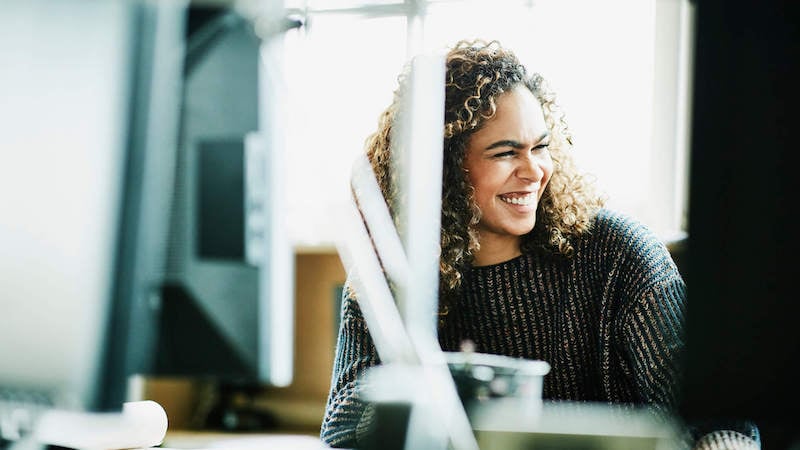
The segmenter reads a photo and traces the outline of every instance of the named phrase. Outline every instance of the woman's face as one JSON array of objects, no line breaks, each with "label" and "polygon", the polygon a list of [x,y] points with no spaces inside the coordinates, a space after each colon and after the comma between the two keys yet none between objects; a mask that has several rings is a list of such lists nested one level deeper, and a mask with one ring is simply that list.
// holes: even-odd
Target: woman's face
[{"label": "woman's face", "polygon": [[495,242],[512,242],[518,246],[519,237],[531,231],[535,225],[537,205],[553,172],[553,162],[547,147],[551,140],[540,103],[526,87],[518,86],[498,96],[496,115],[487,121],[481,129],[472,135],[467,145],[464,166],[468,173],[468,178],[475,191],[475,200],[483,215],[478,225],[479,238],[482,248]]}]

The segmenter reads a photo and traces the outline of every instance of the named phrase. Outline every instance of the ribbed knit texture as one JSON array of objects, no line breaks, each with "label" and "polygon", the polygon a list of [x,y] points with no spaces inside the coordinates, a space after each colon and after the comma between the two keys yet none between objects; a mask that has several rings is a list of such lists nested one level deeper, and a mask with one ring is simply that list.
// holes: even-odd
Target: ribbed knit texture
[{"label": "ribbed knit texture", "polygon": [[704,435],[695,445],[694,450],[720,450],[724,449],[739,450],[756,450],[760,449],[759,443],[750,437],[736,431],[728,430],[724,430]]},{"label": "ribbed knit texture", "polygon": [[[682,335],[685,312],[685,285],[664,244],[643,225],[625,216],[603,210],[596,219],[592,232],[577,242],[574,257],[569,259],[545,253],[526,254],[501,264],[473,268],[466,273],[461,296],[452,305],[439,330],[439,338],[443,351],[457,351],[464,340],[473,340],[477,352],[548,361],[552,370],[544,377],[544,399],[616,403],[647,404],[669,411],[675,406],[680,383],[678,362],[684,344]],[[320,438],[330,446],[357,447],[359,431],[364,429],[364,402],[360,400],[357,380],[366,368],[380,362],[356,300],[345,297],[329,398]]]},{"label": "ribbed knit texture", "polygon": [[445,350],[456,350],[464,339],[475,341],[476,351],[546,361],[552,366],[544,381],[544,398],[549,399],[638,403],[674,404],[677,394],[675,387],[678,376],[677,357],[683,345],[682,337],[685,290],[681,277],[662,243],[640,225],[605,213],[598,220],[590,236],[577,244],[575,258],[567,260],[546,255],[525,255],[501,264],[475,268],[466,274],[463,297],[453,306],[439,337]]}]

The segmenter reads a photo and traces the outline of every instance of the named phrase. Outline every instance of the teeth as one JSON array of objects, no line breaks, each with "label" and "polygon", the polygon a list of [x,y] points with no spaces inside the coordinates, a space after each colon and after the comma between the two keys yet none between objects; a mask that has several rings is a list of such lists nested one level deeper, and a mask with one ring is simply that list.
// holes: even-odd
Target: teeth
[{"label": "teeth", "polygon": [[500,196],[501,200],[505,202],[517,205],[528,205],[532,204],[535,200],[536,196],[532,193],[526,195],[522,197],[508,197]]}]

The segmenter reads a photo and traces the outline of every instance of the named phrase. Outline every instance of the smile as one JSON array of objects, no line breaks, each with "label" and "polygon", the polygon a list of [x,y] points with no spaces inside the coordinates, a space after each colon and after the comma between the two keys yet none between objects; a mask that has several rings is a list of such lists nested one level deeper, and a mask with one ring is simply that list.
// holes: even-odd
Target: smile
[{"label": "smile", "polygon": [[513,195],[502,195],[498,197],[504,202],[516,205],[530,205],[536,202],[536,193],[529,193],[522,196]]}]

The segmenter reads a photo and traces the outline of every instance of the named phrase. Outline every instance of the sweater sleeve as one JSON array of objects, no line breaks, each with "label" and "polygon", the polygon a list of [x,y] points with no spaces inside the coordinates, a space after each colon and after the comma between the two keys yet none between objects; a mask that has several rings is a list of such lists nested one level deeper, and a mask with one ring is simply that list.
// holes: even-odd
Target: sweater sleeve
[{"label": "sweater sleeve", "polygon": [[605,269],[610,274],[617,312],[614,336],[615,344],[625,365],[622,371],[627,379],[625,384],[633,390],[633,400],[637,403],[654,407],[665,412],[673,412],[679,397],[681,366],[685,342],[686,285],[666,246],[654,233],[641,223],[625,216],[609,214],[603,217],[598,233],[603,239],[606,258]]},{"label": "sweater sleeve", "polygon": [[641,403],[672,411],[677,403],[681,371],[679,365],[684,347],[684,320],[685,288],[682,281],[677,277],[670,280],[665,280],[641,292],[625,315],[623,323],[624,346],[633,374],[633,383]]},{"label": "sweater sleeve", "polygon": [[[636,267],[648,274],[628,279],[651,280],[628,291],[632,298],[623,316],[622,333],[625,351],[631,368],[634,385],[641,403],[649,405],[657,411],[671,415],[676,411],[682,380],[682,362],[684,348],[686,303],[686,286],[665,248],[655,242],[639,250],[632,259],[632,267]],[[728,421],[699,426],[688,423],[687,446],[695,450],[731,450],[760,448],[760,439],[758,429],[752,422],[735,423]]]},{"label": "sweater sleeve", "polygon": [[358,304],[352,293],[352,289],[346,288],[343,295],[341,320],[336,347],[330,390],[320,433],[321,440],[329,446],[355,448],[358,440],[357,436],[363,432],[371,414],[361,395],[360,379],[369,367],[379,364],[377,352]]}]

